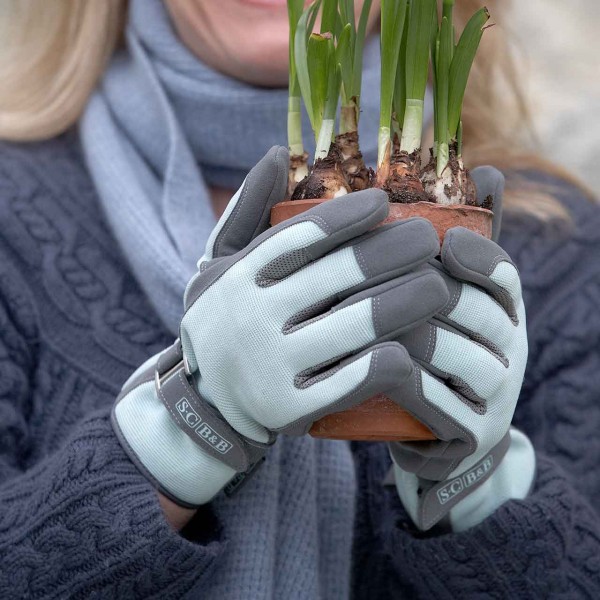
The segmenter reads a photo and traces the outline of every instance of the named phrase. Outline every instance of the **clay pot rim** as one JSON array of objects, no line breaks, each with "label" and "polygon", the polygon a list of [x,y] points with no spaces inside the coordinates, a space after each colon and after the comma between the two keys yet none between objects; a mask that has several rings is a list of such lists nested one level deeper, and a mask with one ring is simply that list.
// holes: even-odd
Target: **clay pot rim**
[{"label": "clay pot rim", "polygon": [[[390,207],[397,206],[415,206],[423,205],[434,210],[453,210],[458,209],[477,212],[488,213],[493,215],[493,211],[482,207],[462,204],[444,205],[431,202],[421,201],[414,203],[396,203],[388,202]],[[303,199],[301,200],[288,200],[277,203],[272,207],[283,207],[291,205],[300,206],[304,205],[315,206],[331,200],[332,199]]]}]

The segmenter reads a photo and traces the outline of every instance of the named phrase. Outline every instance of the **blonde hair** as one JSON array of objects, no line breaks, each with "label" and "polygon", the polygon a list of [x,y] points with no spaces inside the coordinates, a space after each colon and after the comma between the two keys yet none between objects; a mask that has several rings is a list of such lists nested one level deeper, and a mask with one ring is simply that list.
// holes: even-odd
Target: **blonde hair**
[{"label": "blonde hair", "polygon": [[0,38],[3,42],[0,57],[0,138],[18,141],[40,140],[58,135],[75,123],[83,110],[115,47],[123,27],[126,4],[124,0],[10,0],[0,3]]},{"label": "blonde hair", "polygon": [[[38,140],[53,137],[65,131],[77,121],[121,36],[125,20],[127,0],[4,0],[0,5],[0,39],[4,40],[0,63],[0,138],[18,141]],[[514,171],[532,169],[543,170],[573,183],[573,178],[564,170],[542,159],[536,149],[526,102],[521,89],[505,26],[510,8],[511,0],[486,0],[497,27],[485,35],[470,78],[463,111],[465,163],[470,167],[487,164]],[[524,183],[524,179],[510,178],[504,203],[509,210],[515,208],[541,218],[564,217],[566,212],[552,196],[552,190]],[[470,16],[484,4],[481,0],[460,0],[455,7],[457,27],[460,31]]]}]

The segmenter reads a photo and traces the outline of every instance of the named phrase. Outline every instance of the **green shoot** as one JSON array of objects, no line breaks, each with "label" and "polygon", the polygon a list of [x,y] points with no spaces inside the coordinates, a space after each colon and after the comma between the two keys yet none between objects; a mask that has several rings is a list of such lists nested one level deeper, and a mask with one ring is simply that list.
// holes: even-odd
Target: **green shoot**
[{"label": "green shoot", "polygon": [[437,175],[439,178],[449,162],[448,105],[450,60],[452,52],[452,26],[447,17],[443,16],[439,36],[439,44],[437,47],[437,55],[436,60],[438,77],[436,87],[436,98],[435,102],[438,109],[436,122],[437,130],[436,134],[437,148]]},{"label": "green shoot", "polygon": [[401,150],[411,154],[420,148],[422,135],[424,99],[428,76],[429,55],[434,11],[436,10],[436,0],[420,0],[411,2],[408,17],[409,21],[406,51],[406,102],[402,129]]},{"label": "green shoot", "polygon": [[294,42],[298,23],[302,15],[304,4],[303,0],[288,0],[288,13],[290,34],[289,35],[289,88],[288,111],[288,144],[291,156],[303,156],[304,150],[302,135],[301,106],[300,88],[298,82],[294,50],[295,46]]},{"label": "green shoot", "polygon": [[380,118],[378,142],[378,159],[377,166],[379,170],[387,159],[389,161],[391,137],[390,133],[393,96],[395,85],[395,79],[402,35],[404,28],[404,22],[406,15],[407,0],[381,0],[381,34],[380,38],[381,48],[381,75],[380,108]]},{"label": "green shoot", "polygon": [[470,71],[484,31],[486,24],[490,17],[488,10],[484,7],[475,13],[466,26],[456,47],[450,70],[450,83],[448,105],[448,123],[450,135],[452,139],[456,137],[461,115],[464,96]]},{"label": "green shoot", "polygon": [[339,0],[339,29],[340,33],[337,38],[337,54],[338,62],[341,66],[342,88],[342,107],[340,123],[340,133],[346,133],[356,131],[358,126],[360,99],[362,80],[363,51],[367,24],[372,0],[366,0],[363,5],[359,19],[358,26],[356,28],[353,0]]},{"label": "green shoot", "polygon": [[398,139],[401,139],[402,126],[404,121],[406,105],[406,81],[405,77],[406,59],[406,54],[408,33],[409,19],[405,18],[404,29],[401,42],[396,74],[393,102],[394,113],[393,118],[393,124],[394,132],[398,135]]}]

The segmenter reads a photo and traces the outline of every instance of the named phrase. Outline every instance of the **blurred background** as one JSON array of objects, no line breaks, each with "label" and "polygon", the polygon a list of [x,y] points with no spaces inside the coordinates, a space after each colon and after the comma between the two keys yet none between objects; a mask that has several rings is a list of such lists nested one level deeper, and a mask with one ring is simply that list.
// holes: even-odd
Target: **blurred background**
[{"label": "blurred background", "polygon": [[514,7],[513,33],[518,57],[524,59],[525,88],[529,93],[534,123],[544,155],[572,171],[590,187],[600,191],[600,164],[596,161],[600,151],[600,0],[515,0]]}]

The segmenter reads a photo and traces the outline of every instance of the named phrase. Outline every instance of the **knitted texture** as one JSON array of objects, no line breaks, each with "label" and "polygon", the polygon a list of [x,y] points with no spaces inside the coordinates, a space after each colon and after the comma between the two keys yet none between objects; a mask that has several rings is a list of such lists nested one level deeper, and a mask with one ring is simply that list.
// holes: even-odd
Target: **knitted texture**
[{"label": "knitted texture", "polygon": [[[353,513],[352,507],[336,510],[336,477],[354,477],[352,472],[333,472],[326,459],[328,442],[311,442],[309,458],[302,440],[280,440],[255,479],[241,489],[234,503],[221,498],[196,516],[183,537],[169,530],[153,490],[124,455],[108,424],[108,413],[121,384],[143,361],[172,342],[139,290],[101,216],[94,191],[71,136],[42,144],[0,147],[0,598],[269,598],[278,589],[287,598],[332,598],[332,589],[347,597],[349,574],[337,571],[335,564],[320,564],[319,556],[334,556],[327,546],[343,546],[354,525],[340,521],[340,514]],[[525,501],[507,503],[478,527],[460,534],[419,534],[411,526],[393,487],[381,486],[390,463],[385,444],[354,444],[358,485],[352,584],[353,598],[597,598],[600,594],[600,517],[596,509],[600,488],[600,401],[600,318],[598,314],[600,281],[600,211],[571,188],[562,188],[565,202],[575,216],[571,232],[507,216],[502,243],[521,270],[528,316],[530,359],[515,424],[527,432],[538,451],[539,470],[534,491]],[[258,540],[265,552],[233,553],[226,541],[242,511],[269,515],[268,526],[247,529],[247,540]],[[323,515],[332,534],[318,540],[308,514],[314,505],[326,506]],[[299,564],[298,579],[279,580],[290,564]],[[279,487],[260,494],[261,479],[270,476]]]}]

